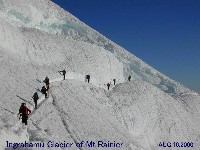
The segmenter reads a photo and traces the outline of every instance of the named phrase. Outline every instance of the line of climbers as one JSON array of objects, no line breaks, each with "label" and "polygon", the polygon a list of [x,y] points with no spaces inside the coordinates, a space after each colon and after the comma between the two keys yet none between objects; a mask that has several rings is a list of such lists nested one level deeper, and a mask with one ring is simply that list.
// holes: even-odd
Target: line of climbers
[{"label": "line of climbers", "polygon": [[[27,108],[26,103],[22,103],[20,107],[18,115],[19,115],[19,120],[22,119],[22,123],[25,123],[26,126],[27,124],[28,117],[31,112],[30,108],[29,110],[28,107]],[[42,90],[41,88],[40,92],[45,95],[45,98],[48,98],[49,95],[50,81],[48,77],[48,75],[44,80],[43,82],[45,83],[46,87],[44,86],[42,86]],[[34,99],[35,109],[37,109],[37,102],[39,99],[38,93],[36,92],[35,92],[32,97],[33,101]],[[65,76],[66,72],[65,70],[61,71],[57,71],[62,75],[63,75],[64,78],[62,79],[65,80]],[[86,75],[85,78],[86,78],[86,82],[88,82],[89,84],[90,80],[90,75]],[[107,86],[108,90],[109,90],[111,83],[110,81],[108,84],[107,82]],[[128,79],[129,82],[131,80],[131,76],[129,74]],[[116,84],[116,79],[113,79],[114,85]]]},{"label": "line of climbers", "polygon": [[[107,88],[109,90],[111,85],[111,82],[108,82],[106,85],[107,85]],[[128,81],[130,81],[131,80],[131,76],[130,75],[128,76]],[[113,83],[114,85],[116,84],[116,79],[113,79]],[[105,84],[104,85],[105,85]]]},{"label": "line of climbers", "polygon": [[[19,110],[18,117],[19,115],[19,120],[22,119],[22,123],[25,123],[26,126],[27,124],[28,117],[31,112],[31,111],[26,105],[26,103],[22,103]],[[48,98],[49,91],[50,85],[49,87],[50,83],[48,76],[47,76],[43,82],[45,83],[46,87],[44,86],[42,86],[42,90],[41,88],[40,92],[45,95],[45,98]],[[34,99],[35,109],[37,109],[37,102],[39,99],[38,93],[36,92],[35,92],[32,97],[33,101]],[[65,76],[66,72],[64,69],[63,71],[59,71],[60,74],[63,75],[65,81]]]}]

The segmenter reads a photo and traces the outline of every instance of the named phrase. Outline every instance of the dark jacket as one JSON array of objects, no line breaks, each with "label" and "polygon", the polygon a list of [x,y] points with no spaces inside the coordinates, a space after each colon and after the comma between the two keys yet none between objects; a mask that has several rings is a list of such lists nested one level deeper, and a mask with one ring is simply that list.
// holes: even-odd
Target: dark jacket
[{"label": "dark jacket", "polygon": [[86,75],[86,79],[90,79],[90,75]]},{"label": "dark jacket", "polygon": [[62,71],[63,73],[64,76],[66,73],[66,71],[65,70]]},{"label": "dark jacket", "polygon": [[112,84],[108,83],[107,82],[107,86],[110,86]]},{"label": "dark jacket", "polygon": [[45,94],[47,91],[47,89],[43,86],[41,90],[41,93]]},{"label": "dark jacket", "polygon": [[35,100],[33,101],[37,101],[39,98],[38,94],[36,93],[38,92],[35,92],[32,98]]},{"label": "dark jacket", "polygon": [[50,84],[49,79],[47,76],[44,81],[46,84],[47,85],[49,85]]}]

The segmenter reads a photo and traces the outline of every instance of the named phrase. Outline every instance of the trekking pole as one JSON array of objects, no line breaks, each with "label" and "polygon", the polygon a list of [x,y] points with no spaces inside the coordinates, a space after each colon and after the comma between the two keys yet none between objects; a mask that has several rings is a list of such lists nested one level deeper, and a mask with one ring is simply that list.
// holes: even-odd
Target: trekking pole
[{"label": "trekking pole", "polygon": [[19,114],[17,114],[17,116],[19,119],[20,120],[21,119],[21,115]]},{"label": "trekking pole", "polygon": [[5,108],[1,107],[2,108],[7,111],[13,114],[15,114],[15,113]]},{"label": "trekking pole", "polygon": [[58,73],[62,75],[61,72],[62,71],[57,71],[60,72]]}]

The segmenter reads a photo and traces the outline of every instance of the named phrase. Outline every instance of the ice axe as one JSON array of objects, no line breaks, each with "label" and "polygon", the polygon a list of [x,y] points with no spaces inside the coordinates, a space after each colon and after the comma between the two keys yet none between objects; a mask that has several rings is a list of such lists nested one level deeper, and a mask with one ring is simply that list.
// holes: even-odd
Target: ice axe
[{"label": "ice axe", "polygon": [[59,74],[64,75],[62,74],[61,73],[61,71],[57,71],[59,72]]}]

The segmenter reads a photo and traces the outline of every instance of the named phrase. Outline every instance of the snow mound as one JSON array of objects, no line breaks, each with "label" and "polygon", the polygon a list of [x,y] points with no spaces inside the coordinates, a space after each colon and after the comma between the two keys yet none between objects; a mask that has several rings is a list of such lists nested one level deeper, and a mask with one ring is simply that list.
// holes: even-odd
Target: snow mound
[{"label": "snow mound", "polygon": [[[115,113],[117,118],[125,125],[127,129],[142,146],[143,144],[145,149],[159,149],[158,145],[161,142],[171,142],[175,141],[190,142],[192,141],[196,147],[191,148],[196,150],[200,149],[200,143],[199,139],[200,135],[199,126],[200,121],[199,117],[199,111],[196,111],[196,109],[200,110],[199,97],[192,100],[192,98],[188,96],[190,98],[190,102],[188,102],[188,106],[184,100],[186,98],[179,98],[179,102],[171,96],[165,93],[156,87],[153,87],[148,83],[139,80],[130,82],[117,85],[110,94],[109,97],[112,102]],[[191,112],[193,113],[191,116]]]},{"label": "snow mound", "polygon": [[[76,143],[82,141],[93,141],[96,143],[99,141],[108,141],[124,143],[121,149],[129,149],[134,146],[140,147],[131,137],[126,131],[124,127],[115,117],[112,110],[109,109],[109,100],[106,95],[106,91],[104,89],[100,89],[95,86],[83,82],[72,80],[67,80],[62,82],[57,82],[51,87],[50,94],[50,98],[43,104],[39,108],[31,117],[32,122],[33,126],[37,125],[36,127],[46,132],[50,135],[53,135],[53,139],[51,136],[46,136],[46,139],[43,141],[54,140],[55,142],[55,137],[61,141],[66,140]],[[37,137],[37,134],[36,134],[31,137]],[[87,145],[82,148],[87,149]],[[101,146],[97,149],[103,149]],[[57,130],[54,128],[57,127]]]}]

